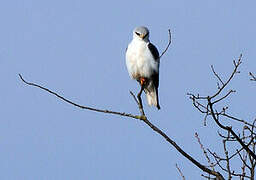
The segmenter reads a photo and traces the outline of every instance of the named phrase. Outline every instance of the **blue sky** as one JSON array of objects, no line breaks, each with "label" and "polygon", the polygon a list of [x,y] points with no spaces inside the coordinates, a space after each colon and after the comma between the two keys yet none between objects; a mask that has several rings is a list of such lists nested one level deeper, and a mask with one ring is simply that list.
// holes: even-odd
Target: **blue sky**
[{"label": "blue sky", "polygon": [[129,78],[125,64],[125,50],[132,37],[132,31],[136,26],[143,25],[150,29],[150,39],[158,48],[161,53],[168,42],[168,27],[172,32],[172,45],[161,60],[160,71],[160,86],[159,91],[161,111],[145,106],[145,110],[150,120],[170,136],[187,152],[203,164],[207,163],[193,134],[198,131],[201,140],[207,148],[220,152],[222,148],[216,132],[216,126],[210,119],[207,127],[203,127],[203,116],[194,109],[185,93],[192,92],[207,95],[216,91],[216,80],[210,71],[210,64],[215,65],[215,69],[225,78],[233,69],[232,60],[243,54],[243,62],[240,73],[228,88],[235,88],[238,92],[224,102],[230,106],[230,111],[241,118],[252,120],[255,116],[254,100],[255,84],[249,81],[248,71],[256,72],[256,47],[255,2],[234,0],[216,1],[205,0],[191,1],[180,0],[166,1],[133,1],[87,1],[77,0],[71,1],[47,0],[43,1],[23,0],[11,0],[1,2],[0,11],[0,70],[1,90],[0,99],[1,103],[0,150],[0,179],[50,179],[54,180],[77,179],[181,179],[175,166],[177,162],[187,179],[199,179],[202,172],[182,156],[162,138],[141,122],[133,119],[97,113],[78,109],[41,90],[24,85],[17,76],[20,72],[25,79],[41,84],[77,103],[94,107],[130,113],[138,113],[137,107],[129,94],[129,90],[136,92],[140,89],[137,83]]}]

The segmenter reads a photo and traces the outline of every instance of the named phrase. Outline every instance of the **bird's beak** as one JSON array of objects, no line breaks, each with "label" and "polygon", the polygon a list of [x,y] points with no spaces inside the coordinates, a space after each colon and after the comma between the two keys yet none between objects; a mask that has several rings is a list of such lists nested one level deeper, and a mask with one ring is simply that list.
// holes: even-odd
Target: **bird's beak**
[{"label": "bird's beak", "polygon": [[144,39],[145,35],[144,37],[144,34],[140,34],[140,38]]}]

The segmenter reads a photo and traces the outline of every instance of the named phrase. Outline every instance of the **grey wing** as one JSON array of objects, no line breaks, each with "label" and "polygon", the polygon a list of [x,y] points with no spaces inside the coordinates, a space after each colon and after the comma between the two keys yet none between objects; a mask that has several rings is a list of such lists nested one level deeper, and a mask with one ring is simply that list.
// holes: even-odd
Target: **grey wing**
[{"label": "grey wing", "polygon": [[[155,88],[156,95],[157,105],[156,105],[159,110],[160,108],[158,96],[159,79],[159,73],[154,71],[153,75],[151,77],[151,81],[152,79],[151,84],[152,82]],[[159,65],[159,54],[159,53],[157,49],[153,44],[149,43],[148,42],[148,47],[155,61],[157,61]]]},{"label": "grey wing", "polygon": [[157,49],[152,43],[148,43],[148,47],[151,53],[156,61],[159,59],[159,53]]}]

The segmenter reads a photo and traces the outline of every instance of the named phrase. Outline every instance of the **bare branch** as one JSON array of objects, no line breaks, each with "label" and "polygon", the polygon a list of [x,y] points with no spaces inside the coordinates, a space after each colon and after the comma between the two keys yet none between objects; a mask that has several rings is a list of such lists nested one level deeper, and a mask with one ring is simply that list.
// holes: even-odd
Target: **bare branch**
[{"label": "bare branch", "polygon": [[213,104],[211,103],[211,99],[209,97],[208,102],[210,109],[211,115],[214,120],[218,126],[222,129],[229,131],[235,138],[246,151],[256,160],[256,155],[248,148],[249,147],[245,145],[239,137],[232,129],[231,127],[225,126],[221,124],[215,114],[214,115]]},{"label": "bare branch", "polygon": [[226,166],[228,173],[228,179],[231,180],[232,176],[231,170],[230,167],[230,157],[228,156],[228,152],[226,146],[226,140],[223,140],[224,153],[225,153],[226,158],[226,162],[227,162]]},{"label": "bare branch", "polygon": [[256,81],[256,78],[250,71],[249,74],[251,77],[250,81],[251,80],[252,81]]},{"label": "bare branch", "polygon": [[210,165],[210,168],[211,166],[214,171],[214,167],[212,165],[214,164],[212,164],[210,159],[207,153],[207,152],[204,147],[203,144],[202,144],[200,139],[198,133],[195,133],[195,136],[200,146],[200,147],[202,150],[207,160],[209,165]]},{"label": "bare branch", "polygon": [[226,98],[232,93],[237,92],[234,90],[230,90],[227,94],[222,97],[218,99],[211,103],[214,104]]},{"label": "bare branch", "polygon": [[253,127],[256,127],[246,121],[241,119],[239,119],[233,116],[229,115],[226,113],[220,113],[220,115],[224,116],[235,121],[243,123],[246,125]]},{"label": "bare branch", "polygon": [[237,70],[238,68],[241,63],[242,54],[240,54],[240,55],[237,62],[235,61],[233,61],[235,67],[234,68],[234,69],[232,73],[228,79],[219,89],[214,95],[209,98],[213,99],[214,98],[221,93],[221,92],[229,83],[235,74],[239,72]]},{"label": "bare branch", "polygon": [[146,119],[144,119],[143,122],[144,122],[149,126],[155,131],[166,139],[166,141],[167,141],[177,149],[175,150],[177,150],[184,156],[189,160],[195,165],[203,171],[213,175],[217,177],[221,180],[223,179],[224,180],[223,176],[220,173],[209,169],[205,166],[201,164],[189,155],[182,149],[172,140],[164,133],[159,129],[151,123]]},{"label": "bare branch", "polygon": [[[240,55],[237,61],[235,60],[233,61],[234,67],[232,72],[227,80],[223,80],[216,72],[213,66],[211,66],[212,71],[214,75],[218,80],[217,84],[218,88],[216,92],[212,95],[204,96],[196,95],[188,93],[189,97],[192,101],[194,106],[200,113],[205,114],[203,119],[205,124],[207,116],[208,118],[210,115],[220,129],[224,130],[228,135],[223,135],[218,131],[219,135],[223,140],[224,151],[225,157],[221,157],[214,153],[209,150],[215,161],[212,166],[213,167],[218,166],[220,169],[228,174],[228,180],[235,176],[241,179],[254,179],[254,172],[256,164],[255,144],[256,133],[254,132],[256,120],[252,123],[242,119],[233,116],[226,113],[228,106],[223,107],[220,111],[215,109],[215,105],[222,101],[228,97],[234,92],[234,90],[230,90],[224,94],[224,90],[234,77],[236,74],[241,72],[238,69],[241,63],[242,54]],[[232,120],[228,122],[236,121],[242,123],[243,134],[237,133],[234,131],[230,125],[226,125],[222,119],[227,119]],[[235,142],[240,144],[241,148],[235,152],[230,153],[228,150],[228,142],[232,143]],[[241,172],[239,173],[232,171],[232,163],[238,160],[242,161]],[[256,81],[256,77],[251,73],[249,73],[252,81]],[[250,173],[250,178],[247,174],[248,172],[248,168]],[[209,177],[205,176],[203,177],[210,179]],[[250,163],[247,162],[249,158]],[[244,132],[249,133],[249,135]]]},{"label": "bare branch", "polygon": [[[210,114],[216,123],[220,128],[225,130],[231,133],[233,137],[237,140],[248,153],[256,160],[256,155],[250,150],[248,146],[245,145],[237,134],[233,131],[231,127],[226,126],[222,125],[219,121],[219,115],[224,115],[222,114],[214,111],[213,106],[215,103],[219,102],[227,97],[233,92],[235,91],[231,90],[225,95],[217,100],[216,100],[212,102],[213,99],[218,96],[229,83],[233,78],[236,73],[239,73],[238,68],[241,63],[242,54],[241,54],[238,59],[237,61],[233,60],[234,67],[233,71],[230,76],[226,82],[222,81],[219,76],[215,71],[212,65],[212,69],[215,75],[222,83],[222,85],[214,95],[210,96],[196,96],[192,94],[188,94],[192,100],[195,107],[202,113]],[[197,106],[199,106],[196,100],[202,100],[207,99],[207,105],[202,105],[202,107],[207,107],[206,110],[207,111],[203,111]]]},{"label": "bare branch", "polygon": [[94,108],[86,106],[80,105],[69,100],[58,94],[57,93],[50,90],[49,89],[42,86],[38,85],[34,83],[28,82],[23,78],[21,74],[19,74],[20,79],[26,84],[32,86],[37,87],[50,93],[51,94],[52,94],[66,102],[79,108],[103,113],[119,115],[120,116],[124,116],[136,119],[143,120],[144,118],[144,117],[137,115],[133,115],[128,113],[112,111],[110,110],[106,110]]},{"label": "bare branch", "polygon": [[209,180],[217,180],[217,178],[211,178],[210,175],[207,176],[203,174],[201,176]]},{"label": "bare branch", "polygon": [[[196,160],[188,154],[179,146],[173,140],[157,127],[151,123],[143,113],[140,115],[135,115],[113,111],[107,110],[98,109],[80,105],[73,102],[46,88],[37,84],[25,81],[21,75],[20,73],[19,76],[20,78],[25,84],[39,88],[52,94],[66,102],[70,104],[80,108],[103,113],[113,114],[121,116],[124,116],[132,118],[141,120],[149,126],[152,130],[156,132],[160,135],[169,143],[180,153],[195,165],[203,171],[212,175],[216,176],[216,178],[223,180],[224,180],[223,176],[220,173],[209,169],[205,166],[201,164]],[[131,93],[133,97],[134,96],[135,97],[133,93]],[[136,102],[138,103],[137,99]]]},{"label": "bare branch", "polygon": [[183,180],[185,180],[185,177],[182,172],[178,166],[178,164],[176,162],[176,167]]},{"label": "bare branch", "polygon": [[131,90],[130,93],[137,104],[141,114],[141,116],[145,116],[144,110],[142,105],[142,101],[141,98],[139,102]]},{"label": "bare branch", "polygon": [[[232,176],[244,177],[249,178],[251,177],[244,175],[246,174],[241,173],[243,174],[235,173],[233,170],[232,172],[227,169],[222,166],[224,165],[221,165],[221,161],[227,161],[227,159],[222,158],[218,156],[216,155],[218,154],[211,152],[208,148],[208,150],[214,158],[216,162],[215,166],[216,165],[218,165],[219,168],[222,168],[220,169],[227,173],[231,173]],[[228,160],[232,159],[231,158],[230,156]],[[237,152],[236,154],[238,154]]]},{"label": "bare branch", "polygon": [[165,54],[169,47],[171,43],[172,38],[171,37],[171,33],[170,29],[168,29],[169,39],[167,46],[160,56],[159,55],[159,59],[161,59],[161,57]]},{"label": "bare branch", "polygon": [[248,164],[247,166],[246,159],[244,159],[239,151],[237,149],[237,152],[240,158],[243,163],[243,165],[250,169],[250,166]]},{"label": "bare branch", "polygon": [[[223,87],[224,83],[217,73],[215,71],[213,65],[211,65],[211,68],[214,74],[221,83]],[[218,86],[219,86],[219,85],[218,84]],[[219,89],[219,88],[218,87],[218,89]]]}]

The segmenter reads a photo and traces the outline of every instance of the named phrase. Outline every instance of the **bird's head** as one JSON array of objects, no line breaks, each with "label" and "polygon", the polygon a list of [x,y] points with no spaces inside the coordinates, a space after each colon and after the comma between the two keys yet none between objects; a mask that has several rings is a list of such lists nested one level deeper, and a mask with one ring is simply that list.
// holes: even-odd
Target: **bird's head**
[{"label": "bird's head", "polygon": [[149,41],[149,31],[146,27],[142,26],[138,27],[136,27],[133,32],[133,38],[136,39],[145,41]]}]

